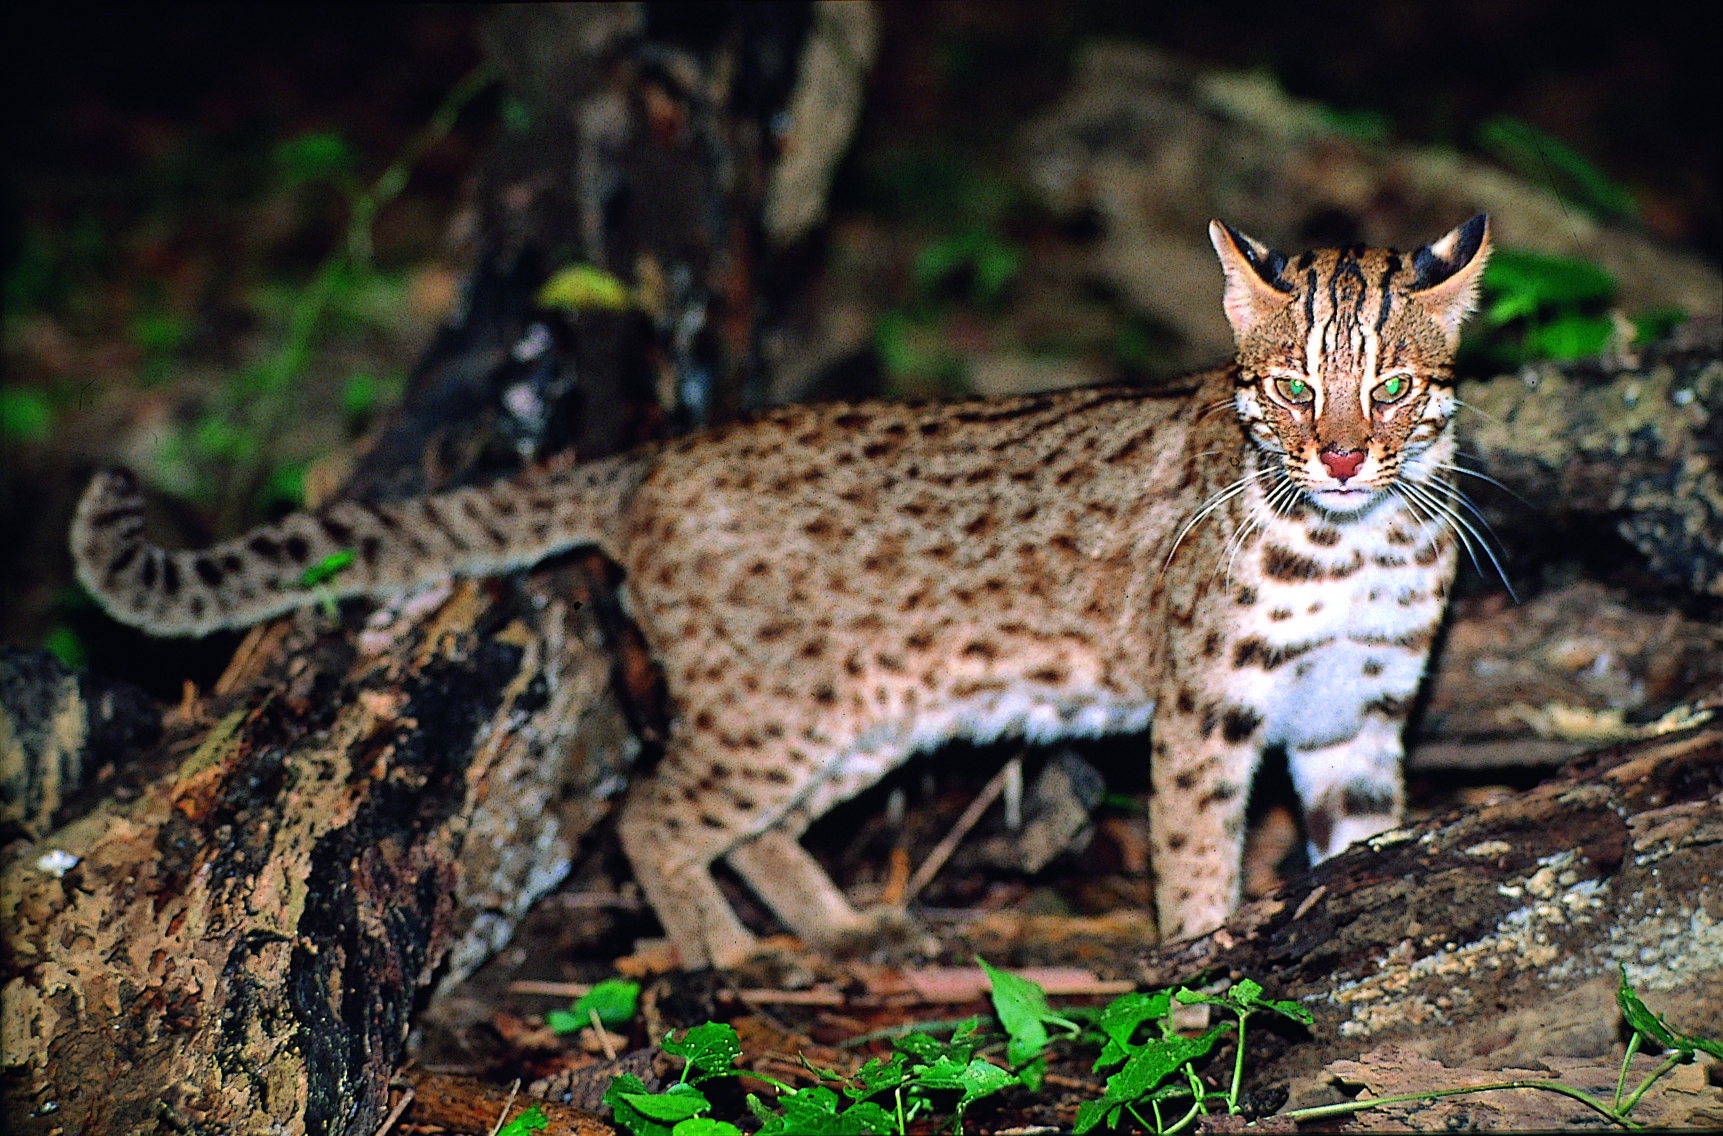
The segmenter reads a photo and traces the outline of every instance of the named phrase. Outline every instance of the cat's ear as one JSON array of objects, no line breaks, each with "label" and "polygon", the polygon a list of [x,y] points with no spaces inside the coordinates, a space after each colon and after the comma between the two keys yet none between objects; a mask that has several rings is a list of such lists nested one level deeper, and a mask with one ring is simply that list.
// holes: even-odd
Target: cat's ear
[{"label": "cat's ear", "polygon": [[1450,351],[1458,344],[1461,325],[1475,307],[1479,283],[1491,250],[1488,216],[1481,213],[1436,241],[1418,250],[1413,257],[1415,277],[1411,290],[1412,298],[1423,305],[1446,336]]},{"label": "cat's ear", "polygon": [[1263,320],[1286,306],[1291,292],[1291,287],[1278,278],[1287,258],[1245,234],[1215,219],[1209,225],[1209,236],[1225,272],[1224,308],[1237,342],[1242,345],[1253,329]]}]

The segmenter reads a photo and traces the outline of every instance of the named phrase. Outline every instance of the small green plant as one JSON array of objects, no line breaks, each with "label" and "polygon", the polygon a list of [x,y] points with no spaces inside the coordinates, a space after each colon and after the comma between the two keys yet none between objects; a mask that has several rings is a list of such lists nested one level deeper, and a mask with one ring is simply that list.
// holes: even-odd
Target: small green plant
[{"label": "small green plant", "polygon": [[497,1130],[496,1136],[528,1136],[532,1133],[549,1126],[549,1120],[538,1106],[530,1106],[509,1121]]},{"label": "small green plant", "polygon": [[[1101,1097],[1079,1106],[1074,1132],[1117,1129],[1128,1118],[1153,1133],[1179,1133],[1205,1113],[1237,1115],[1244,1077],[1247,1025],[1265,1013],[1308,1025],[1312,1016],[1295,1002],[1264,998],[1261,985],[1243,978],[1219,995],[1185,988],[1125,994],[1099,1010],[1052,1011],[1040,986],[977,960],[988,978],[1010,1068],[1002,1068],[984,1056],[1000,1047],[972,1018],[956,1023],[949,1041],[918,1030],[894,1038],[890,1056],[872,1058],[852,1075],[806,1066],[821,1083],[796,1089],[758,1073],[746,1073],[780,1091],[771,1104],[750,1093],[746,1100],[763,1136],[904,1135],[912,1125],[948,1108],[952,1133],[961,1133],[964,1113],[974,1102],[1017,1084],[1037,1091],[1047,1052],[1057,1042],[1092,1039],[1102,1046],[1094,1070],[1113,1068]],[[1615,998],[1632,1033],[1612,1100],[1605,1102],[1557,1081],[1519,1080],[1406,1094],[1297,1110],[1282,1114],[1298,1122],[1363,1112],[1382,1105],[1504,1089],[1538,1089],[1577,1099],[1623,1129],[1641,1127],[1627,1116],[1658,1080],[1702,1051],[1723,1060],[1723,1043],[1678,1033],[1631,992],[1623,968]],[[705,1115],[711,1106],[700,1085],[739,1074],[740,1046],[732,1026],[708,1023],[664,1043],[665,1050],[686,1060],[678,1082],[653,1094],[633,1074],[618,1075],[605,1095],[618,1126],[636,1136],[741,1136],[738,1127]],[[1226,1040],[1233,1040],[1232,1070],[1224,1091],[1208,1088],[1197,1066]],[[1230,1016],[1193,1037],[1177,1033],[1174,1010],[1181,1006],[1205,1006]],[[1626,1086],[1630,1062],[1647,1045],[1669,1054],[1633,1088]],[[571,1019],[587,1023],[578,1003]]]},{"label": "small green plant", "polygon": [[553,1010],[545,1015],[546,1025],[558,1034],[571,1034],[596,1022],[605,1026],[625,1025],[632,1020],[638,1004],[639,984],[631,981],[616,979],[608,979],[595,985],[567,1010]]},{"label": "small green plant", "polygon": [[54,414],[50,399],[46,393],[34,388],[18,386],[0,387],[0,443],[34,443],[46,440],[51,432]]},{"label": "small green plant", "polygon": [[[1093,1068],[1097,1071],[1116,1065],[1122,1066],[1108,1078],[1102,1097],[1079,1107],[1074,1131],[1081,1134],[1102,1125],[1115,1129],[1126,1112],[1150,1130],[1160,1133],[1178,1132],[1206,1111],[1238,1112],[1247,1024],[1252,1017],[1266,1011],[1306,1025],[1311,1021],[1310,1013],[1291,1001],[1263,999],[1261,985],[1243,978],[1222,994],[1212,995],[1186,988],[1120,996],[1100,1013],[1097,1025],[1107,1041]],[[1235,1060],[1230,1086],[1224,1093],[1210,1091],[1197,1074],[1196,1063],[1214,1050],[1229,1033],[1235,1038]],[[1231,1013],[1235,1020],[1215,1024],[1196,1037],[1185,1037],[1174,1030],[1173,1006],[1204,1005]],[[1169,1121],[1161,1106],[1187,1100],[1183,1114]],[[1144,1026],[1151,1026],[1151,1035],[1140,1042],[1135,1037]]]},{"label": "small green plant", "polygon": [[[1481,336],[1469,339],[1464,350],[1494,366],[1517,367],[1536,360],[1577,358],[1600,352],[1617,332],[1617,318],[1607,309],[1618,288],[1608,272],[1587,261],[1506,248],[1495,251],[1482,276]],[[1632,318],[1633,344],[1639,345],[1656,338],[1685,317],[1677,310],[1657,309]]]},{"label": "small green plant", "polygon": [[[1628,1042],[1612,1099],[1606,1103],[1578,1089],[1557,1082],[1538,1080],[1517,1080],[1391,1096],[1298,1110],[1284,1114],[1301,1122],[1363,1111],[1386,1104],[1426,1100],[1433,1098],[1508,1089],[1531,1089],[1556,1093],[1578,1101],[1624,1129],[1637,1130],[1643,1126],[1629,1118],[1629,1114],[1653,1085],[1677,1066],[1693,1060],[1697,1051],[1723,1059],[1723,1045],[1715,1040],[1689,1036],[1673,1030],[1634,994],[1628,983],[1625,966],[1621,966],[1615,1000],[1633,1034]],[[1624,1092],[1632,1058],[1649,1043],[1669,1052],[1667,1056],[1629,1092]]]},{"label": "small green plant", "polygon": [[735,1063],[741,1052],[735,1029],[727,1024],[707,1023],[689,1030],[681,1040],[667,1036],[662,1046],[666,1052],[685,1059],[680,1079],[662,1092],[652,1093],[634,1074],[618,1074],[601,1100],[612,1108],[615,1124],[636,1136],[741,1136],[737,1127],[705,1116],[712,1105],[699,1086],[709,1081],[738,1075]]},{"label": "small green plant", "polygon": [[913,263],[911,281],[918,299],[927,302],[943,289],[955,283],[966,283],[966,297],[980,306],[995,306],[1019,272],[1023,256],[1020,248],[1005,241],[992,231],[979,225],[971,225],[955,235],[934,241],[923,248]]}]

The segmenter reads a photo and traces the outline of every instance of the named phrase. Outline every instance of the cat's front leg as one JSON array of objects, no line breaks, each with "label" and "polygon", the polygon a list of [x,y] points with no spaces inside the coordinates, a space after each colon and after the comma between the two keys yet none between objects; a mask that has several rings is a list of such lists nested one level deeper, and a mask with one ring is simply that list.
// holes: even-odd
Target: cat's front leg
[{"label": "cat's front leg", "polygon": [[1247,797],[1259,754],[1250,715],[1232,707],[1207,701],[1176,686],[1158,702],[1151,735],[1150,839],[1156,890],[1157,918],[1163,942],[1203,935],[1219,926],[1238,904],[1241,887],[1241,866]]},{"label": "cat's front leg", "polygon": [[1405,801],[1401,767],[1403,722],[1399,716],[1372,709],[1367,710],[1355,735],[1340,742],[1313,747],[1288,747],[1288,771],[1302,803],[1309,853],[1314,864],[1352,844],[1399,825]]}]

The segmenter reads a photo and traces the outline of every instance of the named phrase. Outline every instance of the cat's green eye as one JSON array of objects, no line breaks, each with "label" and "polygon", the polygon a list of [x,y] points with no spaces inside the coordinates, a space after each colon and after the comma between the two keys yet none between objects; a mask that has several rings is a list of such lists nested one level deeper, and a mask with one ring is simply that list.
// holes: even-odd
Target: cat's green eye
[{"label": "cat's green eye", "polygon": [[1393,375],[1377,385],[1372,392],[1372,398],[1376,403],[1383,404],[1397,402],[1408,393],[1412,385],[1409,377],[1404,375]]},{"label": "cat's green eye", "polygon": [[1275,383],[1276,390],[1282,398],[1289,402],[1297,404],[1313,401],[1314,391],[1310,383],[1302,379],[1296,378],[1276,378]]}]

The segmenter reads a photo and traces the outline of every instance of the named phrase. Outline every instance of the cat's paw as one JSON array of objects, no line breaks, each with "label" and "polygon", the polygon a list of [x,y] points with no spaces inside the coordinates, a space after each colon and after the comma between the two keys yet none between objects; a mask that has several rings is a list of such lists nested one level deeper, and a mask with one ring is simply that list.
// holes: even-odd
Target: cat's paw
[{"label": "cat's paw", "polygon": [[917,920],[901,907],[877,906],[861,911],[854,923],[821,936],[817,944],[823,950],[840,957],[855,957],[884,955],[894,958],[935,956],[941,949],[938,940]]}]

